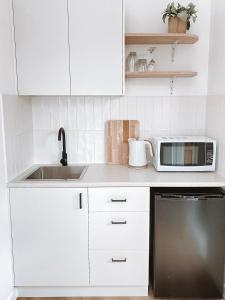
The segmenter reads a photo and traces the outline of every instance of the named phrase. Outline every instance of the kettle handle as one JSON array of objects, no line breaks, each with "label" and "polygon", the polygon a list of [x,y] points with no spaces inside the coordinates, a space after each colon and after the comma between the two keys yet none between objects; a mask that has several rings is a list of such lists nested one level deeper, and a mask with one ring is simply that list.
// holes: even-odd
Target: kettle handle
[{"label": "kettle handle", "polygon": [[144,140],[145,144],[149,146],[150,153],[151,157],[154,157],[153,149],[151,141],[147,140]]}]

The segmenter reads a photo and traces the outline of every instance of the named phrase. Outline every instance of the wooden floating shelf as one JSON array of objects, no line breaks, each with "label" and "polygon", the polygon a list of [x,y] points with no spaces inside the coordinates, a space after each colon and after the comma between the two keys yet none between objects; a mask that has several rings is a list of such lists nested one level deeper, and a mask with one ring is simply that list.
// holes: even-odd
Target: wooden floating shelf
[{"label": "wooden floating shelf", "polygon": [[172,44],[176,43],[181,44],[192,44],[196,43],[199,39],[197,35],[190,34],[186,34],[166,33],[126,33],[125,38],[125,43],[126,45],[145,44]]},{"label": "wooden floating shelf", "polygon": [[169,78],[180,77],[184,78],[193,77],[197,75],[197,72],[185,71],[154,71],[152,72],[126,72],[126,77],[129,78]]}]

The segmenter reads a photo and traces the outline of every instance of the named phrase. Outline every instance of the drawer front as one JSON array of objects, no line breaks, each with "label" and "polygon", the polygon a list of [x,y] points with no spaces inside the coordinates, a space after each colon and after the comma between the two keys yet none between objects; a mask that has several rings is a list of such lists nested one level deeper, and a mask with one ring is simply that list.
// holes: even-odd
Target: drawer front
[{"label": "drawer front", "polygon": [[119,249],[140,250],[149,250],[149,212],[93,212],[89,214],[90,234],[90,249],[103,250]]},{"label": "drawer front", "polygon": [[150,189],[147,187],[126,187],[128,188],[120,187],[114,188],[89,188],[89,207],[90,211],[149,211],[150,195]]},{"label": "drawer front", "polygon": [[148,251],[121,251],[115,250],[113,251],[90,251],[90,282],[91,286],[148,286],[148,272],[149,268],[148,255]]}]

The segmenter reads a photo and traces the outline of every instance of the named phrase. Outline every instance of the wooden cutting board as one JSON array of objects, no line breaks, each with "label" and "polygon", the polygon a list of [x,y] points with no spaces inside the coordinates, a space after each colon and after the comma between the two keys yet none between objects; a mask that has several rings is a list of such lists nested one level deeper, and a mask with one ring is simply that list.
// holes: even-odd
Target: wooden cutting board
[{"label": "wooden cutting board", "polygon": [[107,163],[114,164],[128,164],[129,158],[129,152],[128,139],[131,138],[139,138],[139,121],[135,120],[111,120],[107,122],[106,136],[107,162]]}]

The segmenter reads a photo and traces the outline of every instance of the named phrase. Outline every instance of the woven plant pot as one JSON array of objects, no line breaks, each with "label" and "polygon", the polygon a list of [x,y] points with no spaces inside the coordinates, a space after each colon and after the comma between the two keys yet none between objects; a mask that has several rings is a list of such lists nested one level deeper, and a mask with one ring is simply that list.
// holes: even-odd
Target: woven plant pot
[{"label": "woven plant pot", "polygon": [[187,29],[187,22],[182,21],[180,18],[176,17],[169,17],[168,22],[168,33],[186,33]]}]

